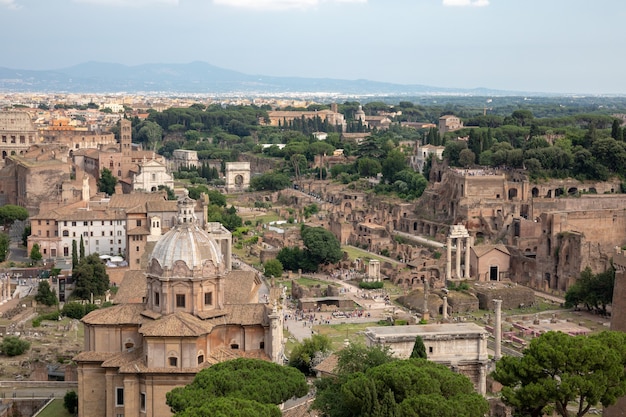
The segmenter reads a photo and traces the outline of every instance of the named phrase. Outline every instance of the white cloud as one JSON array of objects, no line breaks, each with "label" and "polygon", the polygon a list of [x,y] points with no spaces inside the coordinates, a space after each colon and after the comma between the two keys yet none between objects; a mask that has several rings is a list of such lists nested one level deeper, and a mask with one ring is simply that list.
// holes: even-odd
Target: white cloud
[{"label": "white cloud", "polygon": [[240,8],[262,10],[277,10],[300,9],[306,9],[318,6],[323,3],[367,3],[367,0],[213,0],[214,4]]},{"label": "white cloud", "polygon": [[178,5],[179,0],[74,0],[74,2],[79,3],[94,4],[99,5],[120,7],[139,7],[157,5]]},{"label": "white cloud", "polygon": [[16,10],[20,8],[22,7],[16,3],[15,0],[0,0],[0,5],[12,10]]},{"label": "white cloud", "polygon": [[484,7],[489,5],[489,0],[443,0],[443,5],[451,7],[468,7],[466,6],[475,7]]}]

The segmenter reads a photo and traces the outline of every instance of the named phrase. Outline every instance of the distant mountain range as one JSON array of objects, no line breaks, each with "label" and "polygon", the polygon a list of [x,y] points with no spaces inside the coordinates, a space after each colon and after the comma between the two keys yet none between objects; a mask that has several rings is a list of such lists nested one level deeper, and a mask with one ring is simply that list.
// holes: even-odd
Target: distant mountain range
[{"label": "distant mountain range", "polygon": [[0,91],[9,92],[111,93],[119,92],[134,93],[169,93],[219,95],[239,94],[248,95],[294,94],[299,93],[318,94],[322,93],[351,96],[384,95],[402,96],[431,95],[518,95],[523,93],[484,89],[455,89],[416,85],[405,85],[364,80],[344,80],[324,78],[276,77],[260,75],[251,75],[214,66],[204,62],[194,62],[186,64],[149,64],[134,66],[96,62],[89,62],[57,70],[17,70],[0,66]]}]

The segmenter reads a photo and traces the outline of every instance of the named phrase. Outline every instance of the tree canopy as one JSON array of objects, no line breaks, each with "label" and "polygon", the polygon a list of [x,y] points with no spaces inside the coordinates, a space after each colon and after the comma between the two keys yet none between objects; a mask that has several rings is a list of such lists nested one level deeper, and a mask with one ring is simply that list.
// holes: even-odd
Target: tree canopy
[{"label": "tree canopy", "polygon": [[368,369],[364,372],[358,372],[342,375],[337,378],[323,378],[317,385],[317,395],[312,407],[329,417],[403,416],[412,417],[482,417],[489,409],[488,403],[480,394],[476,393],[470,380],[463,375],[455,373],[446,367],[423,359],[407,359],[388,362]]},{"label": "tree canopy", "polygon": [[96,296],[102,295],[109,289],[109,278],[105,266],[100,259],[98,254],[94,253],[85,257],[79,261],[77,267],[75,265],[72,273],[75,284],[75,288],[73,294],[74,297],[84,299],[90,299],[91,295]]},{"label": "tree canopy", "polygon": [[306,227],[306,226],[301,229],[301,236],[309,255],[310,255],[317,264],[326,264],[338,262],[343,256],[343,254],[339,240],[330,231],[320,227]]},{"label": "tree canopy", "polygon": [[118,180],[112,173],[109,169],[103,168],[100,174],[100,178],[97,181],[98,192],[103,192],[108,195],[111,195],[115,193],[115,186]]},{"label": "tree canopy", "polygon": [[166,395],[167,402],[176,417],[209,416],[248,417],[260,416],[279,417],[281,412],[276,405],[281,403],[294,396],[303,396],[309,391],[303,374],[296,369],[261,360],[241,358],[216,364],[199,372],[191,383],[184,387],[175,388]]},{"label": "tree canopy", "polygon": [[35,300],[39,303],[49,306],[55,305],[59,302],[55,293],[51,288],[47,280],[40,280],[38,287],[38,291],[35,296]]},{"label": "tree canopy", "polygon": [[587,267],[581,273],[579,277],[573,285],[568,288],[565,297],[565,307],[569,308],[576,307],[581,304],[584,304],[588,310],[596,310],[606,314],[606,307],[612,303],[615,277],[615,270],[612,268],[598,274],[593,274],[591,268]]},{"label": "tree canopy", "polygon": [[498,362],[492,377],[503,385],[502,394],[503,400],[525,416],[540,417],[548,407],[553,407],[560,416],[565,417],[572,415],[567,409],[568,404],[576,403],[576,411],[573,415],[583,417],[591,408],[601,404],[605,407],[614,404],[617,399],[626,393],[626,333],[607,331],[593,336],[572,336],[559,332],[548,332],[532,340],[522,357],[505,356]]},{"label": "tree canopy", "polygon": [[28,211],[24,207],[13,205],[8,204],[0,207],[0,222],[4,224],[8,228],[14,221],[18,220],[23,221],[28,218]]},{"label": "tree canopy", "polygon": [[302,342],[295,345],[292,350],[289,359],[289,366],[297,368],[298,370],[307,375],[314,375],[315,372],[313,368],[316,366],[331,353],[331,341],[327,336],[315,334],[308,338],[304,339]]}]

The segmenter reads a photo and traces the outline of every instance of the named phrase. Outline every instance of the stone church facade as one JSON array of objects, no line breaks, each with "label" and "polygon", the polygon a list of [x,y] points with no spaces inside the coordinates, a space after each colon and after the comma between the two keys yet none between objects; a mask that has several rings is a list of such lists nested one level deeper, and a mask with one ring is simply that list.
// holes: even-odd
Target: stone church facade
[{"label": "stone church facade", "polygon": [[199,371],[221,361],[238,357],[254,357],[282,363],[283,357],[282,323],[283,315],[276,307],[276,297],[269,296],[270,303],[259,303],[261,282],[255,272],[230,269],[230,262],[226,262],[221,246],[210,231],[199,225],[194,214],[195,201],[184,195],[178,202],[177,224],[160,238],[150,256],[146,270],[127,274],[119,289],[114,306],[94,311],[83,318],[85,329],[85,350],[74,358],[78,366],[79,415],[83,417],[116,417],[171,416],[165,394],[176,387],[190,383]]}]

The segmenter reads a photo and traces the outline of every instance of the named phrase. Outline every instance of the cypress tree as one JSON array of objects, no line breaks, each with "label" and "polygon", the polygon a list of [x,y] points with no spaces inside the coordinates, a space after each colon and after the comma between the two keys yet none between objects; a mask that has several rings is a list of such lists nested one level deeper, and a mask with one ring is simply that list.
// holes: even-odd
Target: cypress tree
[{"label": "cypress tree", "polygon": [[78,263],[78,258],[77,245],[76,240],[72,240],[72,267],[73,269],[77,267]]},{"label": "cypress tree", "polygon": [[85,250],[83,236],[81,235],[79,251],[79,259],[81,260],[85,258]]}]

